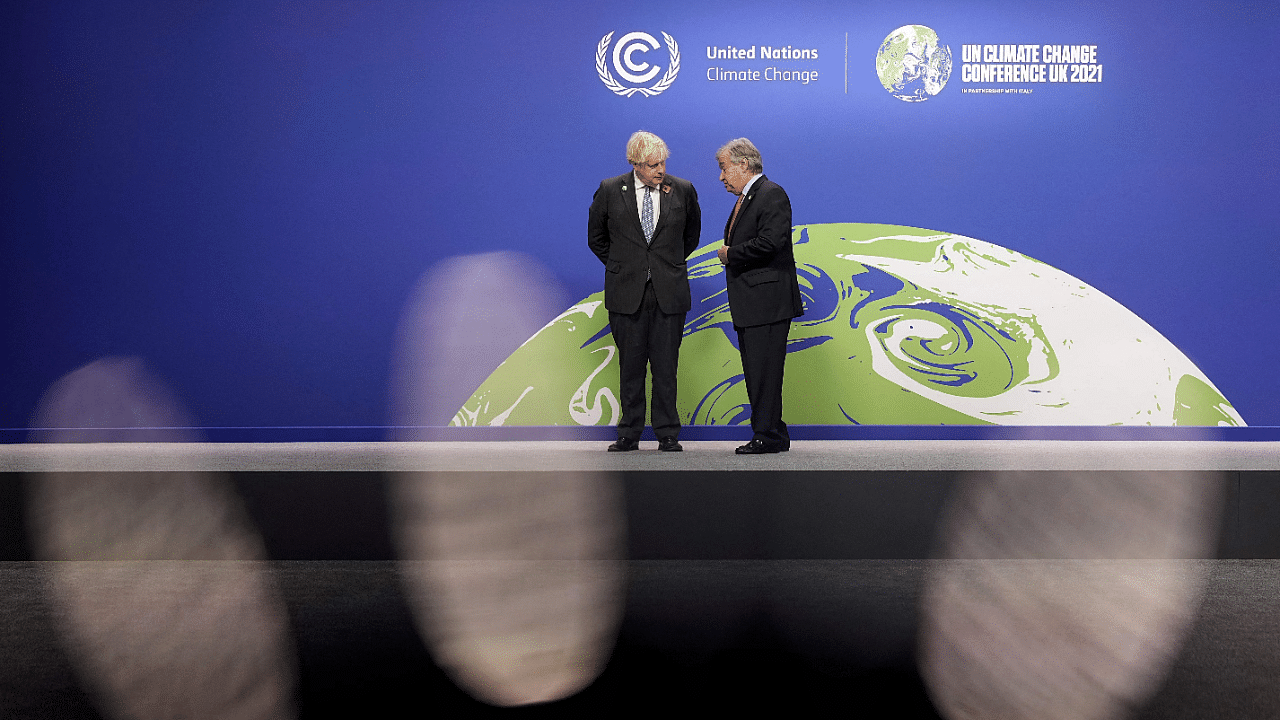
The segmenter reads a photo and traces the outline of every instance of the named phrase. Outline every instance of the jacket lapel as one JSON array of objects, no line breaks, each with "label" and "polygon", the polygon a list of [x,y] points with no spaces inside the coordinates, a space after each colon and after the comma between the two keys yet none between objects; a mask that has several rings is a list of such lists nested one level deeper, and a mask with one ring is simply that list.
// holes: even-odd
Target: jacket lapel
[{"label": "jacket lapel", "polygon": [[640,242],[644,242],[643,230],[639,216],[639,210],[637,205],[634,173],[629,173],[624,176],[620,185],[620,190],[626,214]]},{"label": "jacket lapel", "polygon": [[668,220],[673,201],[673,194],[671,190],[671,184],[665,180],[659,186],[657,194],[659,205],[659,217],[655,229],[655,239]]},{"label": "jacket lapel", "polygon": [[[741,206],[738,209],[738,218],[741,219],[744,215],[749,205],[759,191],[763,182],[767,179],[763,174],[749,188],[747,194],[743,197]],[[734,216],[731,210],[730,217],[726,224],[726,244],[733,245],[732,238],[728,237],[730,226],[734,221]],[[736,225],[732,228],[736,231],[740,225]]]}]

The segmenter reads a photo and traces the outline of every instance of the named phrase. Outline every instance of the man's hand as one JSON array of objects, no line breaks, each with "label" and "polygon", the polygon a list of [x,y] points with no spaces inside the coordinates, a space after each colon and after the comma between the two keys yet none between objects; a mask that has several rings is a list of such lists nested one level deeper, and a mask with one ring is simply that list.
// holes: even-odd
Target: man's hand
[{"label": "man's hand", "polygon": [[724,265],[728,265],[728,253],[729,247],[726,245],[722,245],[717,252],[718,257],[720,261]]}]

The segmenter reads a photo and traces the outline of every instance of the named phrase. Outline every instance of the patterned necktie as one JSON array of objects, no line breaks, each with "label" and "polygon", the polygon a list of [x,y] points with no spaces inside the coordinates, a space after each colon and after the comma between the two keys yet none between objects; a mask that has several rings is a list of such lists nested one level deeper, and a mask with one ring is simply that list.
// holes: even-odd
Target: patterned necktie
[{"label": "patterned necktie", "polygon": [[647,243],[651,243],[653,238],[654,228],[653,205],[651,195],[651,188],[646,186],[644,196],[641,219],[644,235]]},{"label": "patterned necktie", "polygon": [[742,203],[743,201],[744,195],[740,194],[735,205],[730,221],[728,234],[726,235],[725,242],[728,243],[731,238],[734,227],[736,223],[736,219]]}]

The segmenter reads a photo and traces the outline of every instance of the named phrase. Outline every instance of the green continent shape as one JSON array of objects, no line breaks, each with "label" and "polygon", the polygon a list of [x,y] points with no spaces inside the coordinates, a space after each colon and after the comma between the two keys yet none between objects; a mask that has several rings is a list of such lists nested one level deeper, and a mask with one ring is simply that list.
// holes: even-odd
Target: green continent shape
[{"label": "green continent shape", "polygon": [[876,63],[877,74],[883,86],[888,90],[893,90],[902,80],[904,69],[903,60],[908,51],[910,44],[906,35],[899,33],[895,33],[883,41],[877,54]]},{"label": "green continent shape", "polygon": [[1179,380],[1175,393],[1174,426],[1234,426],[1238,425],[1234,418],[1224,410],[1233,407],[1217,390],[1192,375],[1183,375]]},{"label": "green continent shape", "polygon": [[489,376],[462,406],[450,424],[454,426],[501,425],[531,426],[608,424],[617,413],[618,382],[616,352],[610,333],[588,343],[608,323],[608,314],[603,305],[603,292],[597,292],[567,310],[519,347]]}]

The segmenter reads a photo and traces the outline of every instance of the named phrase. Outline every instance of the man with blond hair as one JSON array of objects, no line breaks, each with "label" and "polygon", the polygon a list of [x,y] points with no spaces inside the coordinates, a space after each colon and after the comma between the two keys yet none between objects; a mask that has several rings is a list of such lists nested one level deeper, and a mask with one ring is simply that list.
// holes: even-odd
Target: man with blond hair
[{"label": "man with blond hair", "polygon": [[630,137],[625,150],[633,170],[601,182],[593,198],[588,219],[588,246],[605,266],[605,305],[618,351],[621,412],[616,442],[609,446],[608,451],[635,451],[645,424],[645,384],[647,370],[652,370],[651,422],[661,451],[681,451],[678,436],[682,425],[676,408],[676,382],[678,358],[686,314],[691,306],[685,259],[698,247],[702,220],[696,191],[690,182],[665,173],[669,148],[657,135],[639,130]]}]

